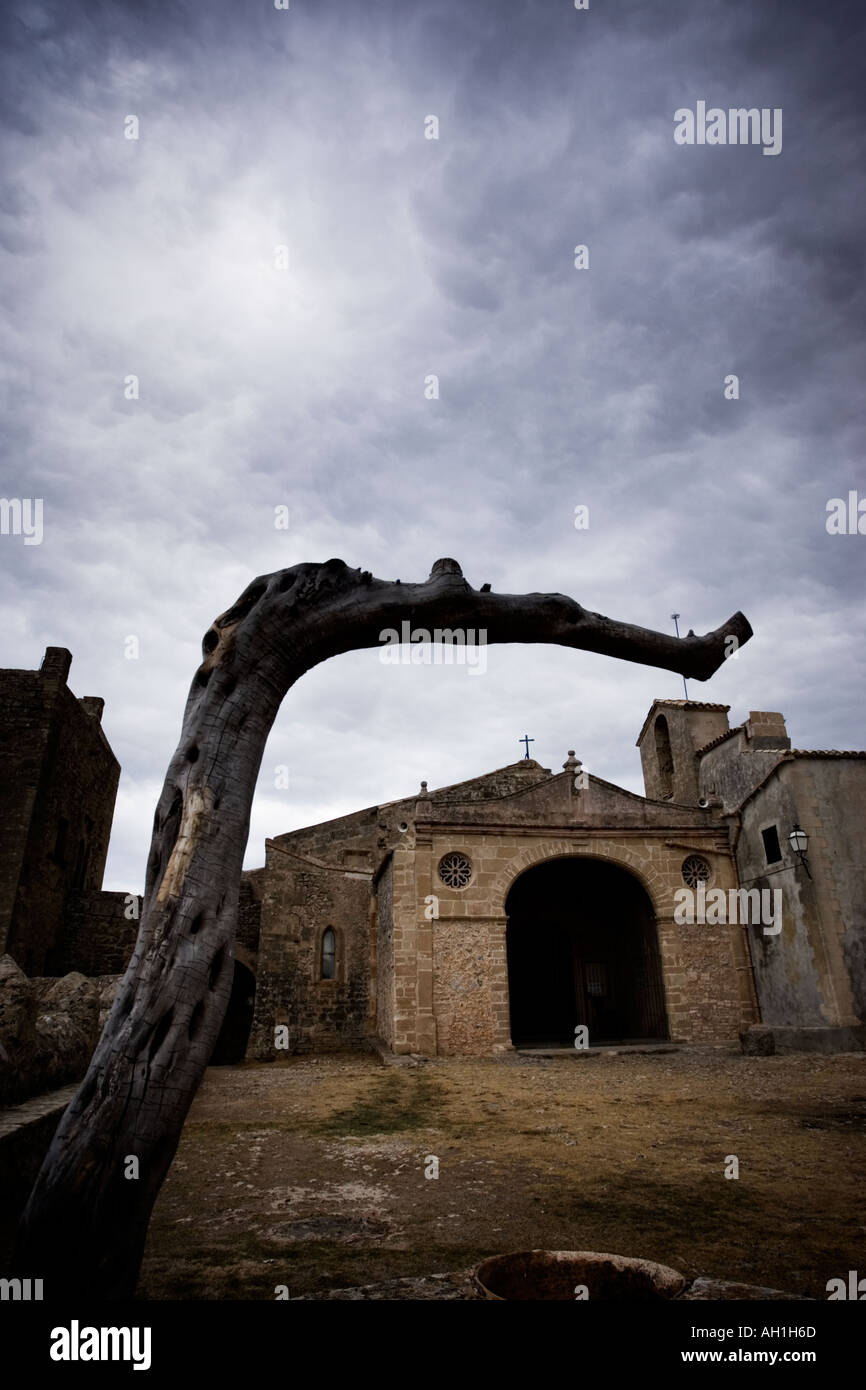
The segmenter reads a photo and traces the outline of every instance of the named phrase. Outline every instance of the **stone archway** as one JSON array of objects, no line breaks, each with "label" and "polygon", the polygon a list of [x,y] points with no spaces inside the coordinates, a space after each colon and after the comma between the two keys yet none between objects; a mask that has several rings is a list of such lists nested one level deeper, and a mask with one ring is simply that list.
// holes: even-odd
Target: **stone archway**
[{"label": "stone archway", "polygon": [[545,861],[528,869],[513,882],[506,901],[511,1038],[515,1046],[573,1045],[577,1025],[588,1027],[589,1045],[669,1037],[657,931],[652,902],[638,879],[622,867],[603,860],[572,856]]},{"label": "stone archway", "polygon": [[231,1065],[241,1063],[245,1057],[253,1020],[256,984],[255,977],[251,969],[240,960],[236,958],[229,1002],[209,1065]]}]

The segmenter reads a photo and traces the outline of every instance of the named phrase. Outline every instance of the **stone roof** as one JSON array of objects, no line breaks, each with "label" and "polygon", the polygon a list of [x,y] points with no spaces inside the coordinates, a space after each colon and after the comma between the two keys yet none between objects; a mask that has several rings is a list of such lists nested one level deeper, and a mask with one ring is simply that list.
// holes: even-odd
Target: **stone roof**
[{"label": "stone roof", "polygon": [[860,750],[809,750],[791,749],[791,753],[793,757],[814,758],[851,758],[862,759],[866,758],[866,751]]},{"label": "stone roof", "polygon": [[646,716],[636,741],[636,747],[639,745],[647,726],[651,719],[655,710],[659,707],[673,707],[685,709],[722,712],[727,713],[730,709],[730,705],[681,699],[660,699],[656,698],[653,702]]},{"label": "stone roof", "polygon": [[707,710],[712,710],[725,712],[729,712],[730,706],[718,703],[697,701],[682,699],[657,699],[652,703],[657,704],[672,705],[680,707]]},{"label": "stone roof", "polygon": [[[485,791],[500,778],[515,775],[519,777],[532,775],[538,783],[553,776],[551,769],[546,768],[532,758],[521,758],[515,762],[459,782],[430,790],[427,795],[432,802],[442,801],[461,800],[460,792],[466,795],[472,788],[477,792]],[[501,791],[494,791],[488,799],[497,800],[508,794]]]}]

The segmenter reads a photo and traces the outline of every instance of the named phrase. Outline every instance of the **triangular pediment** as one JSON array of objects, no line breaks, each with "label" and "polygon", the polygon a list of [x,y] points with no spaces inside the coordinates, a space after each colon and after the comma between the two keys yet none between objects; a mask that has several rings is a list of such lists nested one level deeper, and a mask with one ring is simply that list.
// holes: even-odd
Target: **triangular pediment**
[{"label": "triangular pediment", "polygon": [[562,825],[624,827],[682,825],[706,825],[713,817],[706,809],[647,798],[589,774],[581,774],[579,790],[572,774],[545,775],[536,763],[533,773],[529,769],[510,778],[513,768],[504,768],[468,783],[432,792],[423,819],[432,824],[487,824],[501,826],[511,823],[522,826],[543,828]]}]

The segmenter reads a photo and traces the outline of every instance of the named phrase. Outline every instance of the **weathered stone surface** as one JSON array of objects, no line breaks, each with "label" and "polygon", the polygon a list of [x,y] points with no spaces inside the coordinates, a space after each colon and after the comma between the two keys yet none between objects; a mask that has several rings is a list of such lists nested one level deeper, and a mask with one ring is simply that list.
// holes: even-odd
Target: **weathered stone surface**
[{"label": "weathered stone surface", "polygon": [[0,670],[0,849],[0,950],[10,953],[27,976],[63,972],[63,940],[70,900],[82,891],[101,888],[120,769],[100,726],[101,700],[78,700],[66,684],[72,658],[67,649],[50,647],[39,671]]},{"label": "weathered stone surface", "polygon": [[13,1104],[28,1094],[28,1079],[32,1070],[33,1057],[36,1044],[37,997],[32,981],[28,980],[11,956],[3,955],[0,959],[0,1105]]},{"label": "weathered stone surface", "polygon": [[68,901],[64,915],[63,939],[53,966],[54,973],[62,974],[75,969],[88,977],[121,973],[126,969],[133,951],[138,930],[141,898],[131,894],[93,890],[75,895]]},{"label": "weathered stone surface", "polygon": [[426,1301],[430,1300],[453,1301],[479,1300],[480,1296],[473,1285],[471,1269],[451,1273],[398,1279],[376,1284],[331,1290],[313,1295],[306,1295],[291,1301]]},{"label": "weathered stone surface", "polygon": [[732,1281],[724,1281],[707,1277],[699,1277],[679,1296],[679,1301],[741,1300],[746,1301],[812,1301],[803,1296],[761,1286],[754,1286]]},{"label": "weathered stone surface", "polygon": [[477,1267],[473,1279],[485,1299],[497,1301],[574,1301],[578,1287],[585,1289],[588,1300],[621,1301],[650,1298],[672,1299],[686,1287],[686,1278],[678,1271],[653,1261],[603,1252],[581,1251],[554,1251],[535,1249],[492,1257]]},{"label": "weathered stone surface", "polygon": [[4,1220],[13,1221],[23,1207],[59,1121],[75,1090],[75,1085],[28,1100],[0,1112],[0,1191],[3,1197]]},{"label": "weathered stone surface", "polygon": [[[304,1296],[292,1301],[423,1301],[436,1300],[459,1301],[480,1301],[485,1297],[477,1287],[471,1269],[442,1274],[411,1277],[362,1286],[337,1289]],[[810,1301],[803,1296],[761,1286],[702,1277],[694,1280],[683,1292],[668,1295],[675,1301]]]},{"label": "weathered stone surface", "polygon": [[755,1025],[740,1033],[741,1050],[745,1056],[774,1056],[776,1051],[775,1040],[772,1028],[762,1025]]},{"label": "weathered stone surface", "polygon": [[84,1075],[98,1037],[99,994],[95,984],[76,971],[52,982],[44,991],[36,1024],[36,1043],[34,1057],[34,1090],[47,1090],[59,1087]]},{"label": "weathered stone surface", "polygon": [[115,998],[122,976],[118,974],[101,976],[94,981],[97,991],[99,1015],[97,1032],[101,1033]]}]

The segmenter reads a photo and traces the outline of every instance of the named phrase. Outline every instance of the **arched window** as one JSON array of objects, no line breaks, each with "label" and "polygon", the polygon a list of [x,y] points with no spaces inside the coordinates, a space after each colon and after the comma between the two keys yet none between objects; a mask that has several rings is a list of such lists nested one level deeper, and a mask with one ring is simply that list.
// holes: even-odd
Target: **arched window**
[{"label": "arched window", "polygon": [[665,715],[659,715],[655,721],[654,732],[660,787],[660,799],[668,799],[672,797],[673,791],[673,761],[668,724]]},{"label": "arched window", "polygon": [[323,934],[321,948],[321,979],[326,980],[331,980],[335,978],[336,956],[336,936],[334,930],[328,927]]}]

